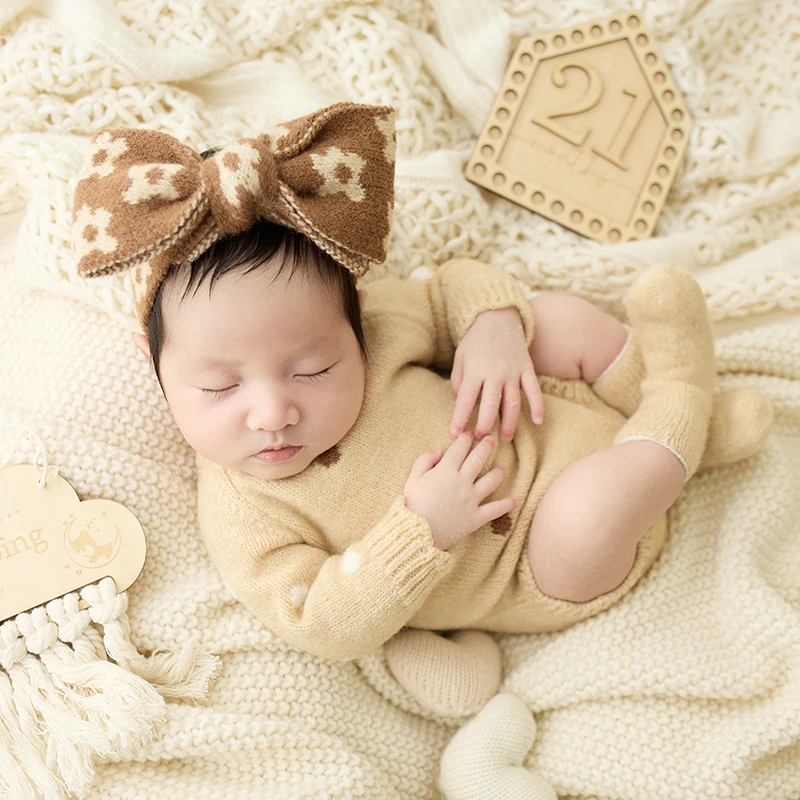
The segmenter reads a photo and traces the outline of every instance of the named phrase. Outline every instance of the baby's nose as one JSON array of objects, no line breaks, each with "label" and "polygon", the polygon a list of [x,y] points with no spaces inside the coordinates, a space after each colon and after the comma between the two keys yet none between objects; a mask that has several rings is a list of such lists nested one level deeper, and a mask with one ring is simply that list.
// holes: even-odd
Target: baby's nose
[{"label": "baby's nose", "polygon": [[260,393],[254,398],[247,417],[247,425],[252,430],[258,430],[279,431],[288,426],[296,424],[299,420],[299,411],[290,398],[276,391],[266,391]]}]

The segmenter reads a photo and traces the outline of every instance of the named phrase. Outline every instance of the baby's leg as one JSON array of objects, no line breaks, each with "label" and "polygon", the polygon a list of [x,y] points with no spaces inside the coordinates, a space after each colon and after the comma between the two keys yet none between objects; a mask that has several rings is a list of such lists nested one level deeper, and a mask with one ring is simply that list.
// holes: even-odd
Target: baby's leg
[{"label": "baby's leg", "polygon": [[554,293],[544,293],[533,298],[529,301],[535,322],[535,335],[529,350],[536,374],[565,379],[581,379],[591,384],[609,367],[619,355],[626,341],[627,329],[621,322],[584,299],[570,295]]},{"label": "baby's leg", "polygon": [[625,301],[632,325],[639,338],[647,375],[642,385],[642,402],[616,437],[614,446],[595,453],[570,466],[554,481],[537,508],[529,536],[528,555],[535,580],[545,594],[575,602],[585,602],[616,588],[626,577],[635,557],[637,542],[653,522],[675,501],[683,485],[698,466],[707,435],[715,376],[713,339],[703,296],[695,281],[686,272],[669,266],[653,268],[636,281]]},{"label": "baby's leg", "polygon": [[[554,293],[544,293],[529,301],[535,320],[535,335],[530,351],[536,374],[566,379],[579,378],[590,384],[595,394],[626,417],[630,417],[642,402],[641,385],[647,374],[636,332],[582,298]],[[770,402],[753,388],[740,388],[716,394],[701,469],[733,463],[751,456],[761,447],[770,427],[773,414]]]},{"label": "baby's leg", "polygon": [[592,454],[574,463],[558,476],[545,493],[535,513],[529,534],[528,556],[534,578],[543,594],[573,602],[585,602],[613,590],[622,583],[633,565],[639,540],[656,519],[672,505],[685,482],[685,472],[679,461],[665,448],[653,441],[633,441],[619,444]]}]

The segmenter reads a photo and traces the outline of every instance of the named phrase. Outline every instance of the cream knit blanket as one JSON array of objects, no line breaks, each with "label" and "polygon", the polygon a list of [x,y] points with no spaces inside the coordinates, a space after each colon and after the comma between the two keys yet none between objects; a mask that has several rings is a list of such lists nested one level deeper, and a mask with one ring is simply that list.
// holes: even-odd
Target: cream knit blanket
[{"label": "cream knit blanket", "polygon": [[[137,514],[149,537],[146,572],[129,592],[132,638],[140,651],[178,647],[192,637],[221,657],[220,676],[200,703],[168,702],[166,720],[150,743],[100,759],[88,798],[435,798],[438,762],[455,725],[420,712],[389,675],[379,652],[358,662],[332,664],[294,651],[260,627],[228,593],[204,553],[194,522],[194,463],[130,334],[136,329],[127,278],[83,283],[73,275],[68,213],[77,169],[91,135],[104,126],[157,126],[200,150],[338,100],[393,104],[398,110],[397,206],[388,271],[400,275],[454,256],[477,257],[513,273],[529,289],[571,290],[621,314],[621,296],[636,274],[652,261],[670,259],[691,269],[706,292],[717,331],[722,387],[755,386],[774,401],[777,420],[763,452],[746,463],[705,473],[693,479],[671,515],[672,535],[659,561],[635,591],[610,611],[563,633],[501,637],[507,677],[503,689],[521,697],[536,716],[539,734],[525,761],[566,797],[643,800],[723,797],[772,800],[800,798],[800,227],[800,11],[796,0],[571,0],[43,0],[2,0],[0,12],[0,425],[23,423],[40,432],[51,459],[82,496],[116,499]],[[652,240],[615,246],[597,245],[467,183],[460,172],[498,84],[514,37],[637,8],[657,37],[695,121],[688,153]],[[28,462],[32,445],[17,429],[0,433],[0,464]]]}]

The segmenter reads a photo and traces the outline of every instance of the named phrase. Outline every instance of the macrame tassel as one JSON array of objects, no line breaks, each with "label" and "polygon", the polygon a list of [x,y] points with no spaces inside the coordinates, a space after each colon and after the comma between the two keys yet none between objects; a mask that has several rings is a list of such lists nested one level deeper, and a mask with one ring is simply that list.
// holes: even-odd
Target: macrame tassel
[{"label": "macrame tassel", "polygon": [[[219,659],[199,651],[193,642],[178,653],[162,652],[145,659],[130,642],[130,628],[126,615],[127,595],[117,593],[113,580],[108,578],[25,613],[0,625],[0,800],[63,800],[88,794],[94,775],[94,758],[106,756],[116,757],[150,740],[167,715],[164,697],[201,698],[216,672]],[[90,605],[82,610],[81,597]]]},{"label": "macrame tassel", "polygon": [[[28,614],[20,614],[15,620],[29,652],[38,655],[62,698],[96,729],[103,732],[107,740],[100,754],[107,755],[146,741],[152,737],[155,724],[163,720],[165,713],[163,701],[149,684],[116,665],[106,661],[86,660],[87,650],[79,646],[78,650],[68,644],[78,641],[91,622],[88,613],[79,610],[77,596],[73,594],[47,604],[46,608],[39,607]],[[70,609],[65,608],[67,597]]]},{"label": "macrame tassel", "polygon": [[149,740],[154,732],[154,726],[165,718],[164,704],[154,688],[115,663],[108,661],[99,632],[92,625],[89,610],[80,610],[78,593],[71,593],[47,604],[46,609],[49,619],[58,626],[59,642],[51,650],[51,659],[59,659],[64,666],[63,671],[54,660],[50,667],[54,674],[81,693],[81,702],[88,717],[102,725],[109,735],[111,752],[116,753],[120,748],[126,749]]},{"label": "macrame tassel", "polygon": [[216,674],[219,663],[218,658],[200,650],[197,644],[192,641],[186,643],[179,652],[157,652],[148,657],[142,656],[130,642],[130,626],[125,613],[128,601],[125,593],[118,594],[112,579],[106,578],[97,583],[83,588],[79,594],[88,604],[92,621],[103,626],[103,639],[107,653],[115,661],[152,684],[162,697],[192,699],[199,699],[205,695],[209,684]]},{"label": "macrame tassel", "polygon": [[108,656],[103,645],[102,635],[92,623],[91,616],[88,610],[79,608],[80,598],[78,592],[73,592],[48,603],[45,607],[50,620],[58,626],[58,637],[60,641],[71,645],[79,661],[83,663],[99,661],[108,662]]},{"label": "macrame tassel", "polygon": [[[25,654],[24,644],[17,636],[7,645],[0,641],[0,723],[6,734],[5,740],[9,745],[9,752],[13,758],[13,767],[3,766],[2,777],[10,787],[7,794],[4,788],[1,797],[24,799],[42,797],[46,800],[62,800],[64,785],[46,764],[47,752],[43,731],[30,703],[15,703],[14,690],[9,674],[12,665],[21,660]],[[0,639],[6,631],[0,626]]]},{"label": "macrame tassel", "polygon": [[[42,766],[34,745],[21,731],[13,708],[11,684],[6,674],[0,670],[0,797],[21,800],[35,800],[40,796],[35,783],[36,778],[45,781],[47,788],[42,794],[48,798],[59,797],[57,784],[50,773]],[[26,772],[25,767],[32,768],[35,778],[31,779]]]},{"label": "macrame tassel", "polygon": [[14,619],[0,625],[0,640],[5,649],[17,656],[7,671],[11,682],[13,700],[19,719],[25,721],[24,733],[30,737],[43,737],[45,745],[44,765],[62,779],[67,787],[78,795],[88,790],[93,774],[92,752],[101,752],[108,746],[104,731],[95,728],[83,718],[80,709],[69,703],[56,688],[52,678],[39,659],[29,653]]}]

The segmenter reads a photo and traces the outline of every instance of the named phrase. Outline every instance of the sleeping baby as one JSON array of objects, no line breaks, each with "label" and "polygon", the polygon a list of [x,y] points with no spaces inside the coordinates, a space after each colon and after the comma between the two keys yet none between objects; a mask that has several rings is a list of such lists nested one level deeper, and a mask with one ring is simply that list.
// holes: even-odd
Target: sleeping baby
[{"label": "sleeping baby", "polygon": [[[671,265],[652,266],[637,278],[626,297],[627,325],[578,297],[541,292],[529,300],[510,274],[469,259],[449,261],[420,280],[378,279],[359,291],[356,280],[386,257],[393,201],[394,132],[392,108],[340,103],[201,155],[165,133],[143,129],[110,129],[94,137],[77,185],[74,202],[74,240],[81,275],[92,277],[130,268],[141,333],[135,341],[150,359],[177,426],[198,457],[198,523],[210,557],[233,594],[265,627],[298,649],[332,660],[355,659],[410,631],[537,632],[559,630],[602,612],[629,592],[656,559],[667,534],[666,512],[697,468],[736,461],[756,452],[770,423],[770,404],[750,389],[716,395],[713,337],[703,295],[691,275]],[[405,687],[423,703],[441,692],[431,674]]]}]

